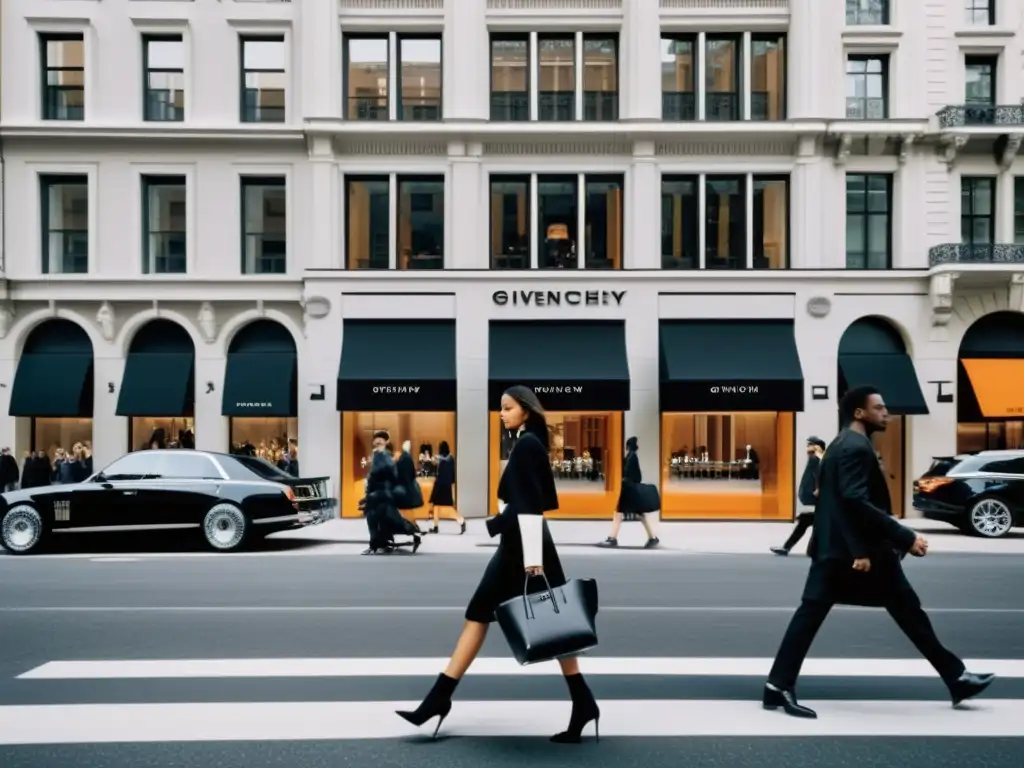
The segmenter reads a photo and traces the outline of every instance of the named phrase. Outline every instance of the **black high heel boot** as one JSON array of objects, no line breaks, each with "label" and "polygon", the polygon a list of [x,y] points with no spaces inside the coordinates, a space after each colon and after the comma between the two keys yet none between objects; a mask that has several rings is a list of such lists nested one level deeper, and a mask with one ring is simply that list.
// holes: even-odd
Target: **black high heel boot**
[{"label": "black high heel boot", "polygon": [[550,741],[556,743],[580,743],[583,728],[593,720],[595,725],[595,740],[599,742],[599,727],[600,709],[582,674],[564,676],[569,689],[573,705],[569,725],[566,730],[551,737]]},{"label": "black high heel boot", "polygon": [[435,739],[443,722],[450,712],[452,705],[452,696],[459,681],[442,673],[438,677],[434,685],[417,709],[413,711],[396,711],[396,714],[417,727],[421,726],[434,717],[438,717],[438,722],[433,734]]}]

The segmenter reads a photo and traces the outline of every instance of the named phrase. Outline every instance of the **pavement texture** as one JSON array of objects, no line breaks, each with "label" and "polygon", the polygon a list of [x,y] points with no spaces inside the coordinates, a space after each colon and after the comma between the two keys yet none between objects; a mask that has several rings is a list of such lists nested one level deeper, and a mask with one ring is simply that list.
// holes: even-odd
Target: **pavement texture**
[{"label": "pavement texture", "polygon": [[177,557],[175,552],[146,556],[0,558],[0,763],[6,768],[94,768],[318,766],[567,766],[759,766],[938,766],[1020,768],[1024,754],[1024,560],[1014,555],[940,553],[905,564],[942,641],[979,671],[996,671],[1001,677],[976,703],[953,710],[944,688],[883,610],[836,608],[817,639],[800,684],[801,700],[819,709],[819,721],[801,721],[761,710],[759,697],[764,675],[798,599],[809,561],[800,556],[713,554],[594,557],[562,549],[569,575],[596,578],[600,587],[599,644],[581,663],[604,712],[600,742],[553,746],[545,737],[563,728],[570,712],[566,691],[555,664],[517,668],[498,627],[491,630],[477,663],[458,688],[453,711],[436,742],[397,718],[392,710],[419,700],[443,666],[461,627],[462,613],[490,553],[482,547],[456,558],[426,548],[414,557]]}]

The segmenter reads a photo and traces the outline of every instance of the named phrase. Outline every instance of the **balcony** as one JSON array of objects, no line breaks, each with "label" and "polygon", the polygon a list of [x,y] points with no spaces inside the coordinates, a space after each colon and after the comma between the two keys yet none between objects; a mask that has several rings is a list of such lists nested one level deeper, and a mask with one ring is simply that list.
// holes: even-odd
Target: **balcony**
[{"label": "balcony", "polygon": [[978,244],[951,243],[934,246],[929,250],[930,284],[929,293],[933,326],[944,326],[948,324],[953,313],[956,286],[961,285],[968,291],[986,290],[1000,292],[1008,289],[1011,306],[1024,307],[1024,244]]},{"label": "balcony", "polygon": [[1003,126],[1024,128],[1024,105],[963,104],[947,106],[937,113],[940,129],[944,131],[952,129],[959,129],[979,127],[989,127],[994,128]]},{"label": "balcony", "polygon": [[950,265],[973,265],[1002,266],[1009,265],[1024,268],[1024,244],[975,244],[953,243],[934,246],[929,251],[929,264],[931,268]]}]

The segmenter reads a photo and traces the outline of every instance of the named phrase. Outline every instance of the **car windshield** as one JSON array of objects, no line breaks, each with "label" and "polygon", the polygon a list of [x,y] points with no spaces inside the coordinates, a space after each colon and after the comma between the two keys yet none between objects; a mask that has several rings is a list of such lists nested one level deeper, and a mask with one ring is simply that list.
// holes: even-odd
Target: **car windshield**
[{"label": "car windshield", "polygon": [[287,482],[294,479],[294,477],[263,458],[248,456],[242,456],[236,455],[231,457],[246,470],[258,476],[262,479],[278,482]]}]

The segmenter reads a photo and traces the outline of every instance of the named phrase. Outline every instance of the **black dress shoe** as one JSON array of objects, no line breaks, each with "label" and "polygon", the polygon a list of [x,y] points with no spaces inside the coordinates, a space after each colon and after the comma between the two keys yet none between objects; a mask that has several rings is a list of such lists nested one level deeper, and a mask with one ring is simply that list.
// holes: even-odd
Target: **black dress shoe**
[{"label": "black dress shoe", "polygon": [[771,547],[770,551],[779,556],[788,556],[789,550],[784,547]]},{"label": "black dress shoe", "polygon": [[780,689],[767,683],[764,688],[762,707],[767,710],[775,710],[782,708],[785,713],[791,716],[808,719],[816,719],[817,715],[815,711],[799,704],[793,691]]},{"label": "black dress shoe", "polygon": [[983,692],[992,682],[995,678],[994,674],[988,673],[978,674],[965,671],[949,688],[954,706]]}]

